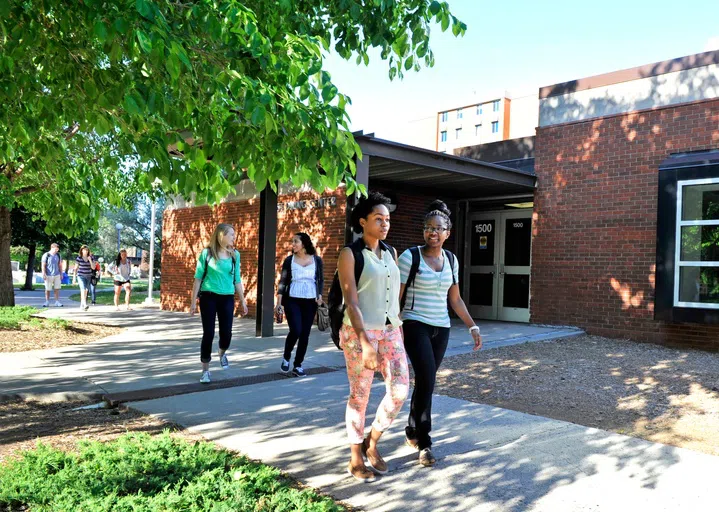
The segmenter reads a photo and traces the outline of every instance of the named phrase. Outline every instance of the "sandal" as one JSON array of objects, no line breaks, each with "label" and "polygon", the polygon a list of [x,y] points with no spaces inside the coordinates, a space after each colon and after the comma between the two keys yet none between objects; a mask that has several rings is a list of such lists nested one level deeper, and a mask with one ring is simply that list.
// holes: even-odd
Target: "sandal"
[{"label": "sandal", "polygon": [[375,474],[364,466],[364,464],[360,466],[353,466],[351,462],[348,465],[347,470],[350,475],[359,481],[364,483],[373,482],[376,478]]},{"label": "sandal", "polygon": [[405,436],[405,444],[414,450],[419,451],[418,441],[417,439],[413,439],[407,436]]},{"label": "sandal", "polygon": [[369,437],[366,437],[362,444],[362,453],[365,457],[368,465],[372,470],[381,475],[385,475],[388,471],[388,467],[386,463],[378,452],[376,457],[368,455],[369,441]]},{"label": "sandal", "polygon": [[436,458],[434,457],[430,448],[426,448],[421,451],[419,457],[419,463],[425,467],[429,467],[433,466],[436,462]]}]

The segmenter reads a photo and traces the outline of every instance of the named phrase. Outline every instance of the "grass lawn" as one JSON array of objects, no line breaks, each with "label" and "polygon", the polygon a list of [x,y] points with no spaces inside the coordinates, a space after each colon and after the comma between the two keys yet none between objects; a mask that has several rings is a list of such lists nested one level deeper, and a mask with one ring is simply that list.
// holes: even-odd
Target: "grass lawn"
[{"label": "grass lawn", "polygon": [[155,437],[146,433],[128,434],[109,442],[90,441],[80,442],[78,452],[66,452],[40,444],[37,448],[23,452],[22,458],[0,465],[0,510],[67,511],[83,510],[90,511],[211,511],[216,512],[241,510],[256,511],[340,511],[345,509],[330,498],[317,494],[314,490],[300,487],[293,481],[283,476],[279,470],[217,448],[209,442],[190,442],[172,436],[166,432]]},{"label": "grass lawn", "polygon": [[[134,285],[132,289],[130,300],[131,304],[140,304],[144,302],[147,297],[147,285]],[[114,305],[114,290],[109,290],[107,291],[100,291],[96,292],[96,303],[99,305]],[[69,296],[70,300],[80,302],[81,298],[79,293]],[[121,305],[125,303],[125,291],[122,289],[119,300]],[[159,298],[159,291],[153,291],[153,299]],[[90,298],[88,292],[88,299]]]},{"label": "grass lawn", "polygon": [[[113,280],[110,278],[103,278],[98,284],[98,288],[107,287],[113,287]],[[66,290],[71,289],[79,290],[79,284],[70,284],[67,285],[63,284],[61,288]],[[33,290],[44,290],[44,284],[40,283],[33,283]],[[23,285],[19,284],[15,284],[14,287],[20,289]]]},{"label": "grass lawn", "polygon": [[0,307],[0,329],[5,330],[19,330],[25,327],[29,327],[35,329],[65,329],[69,327],[70,323],[61,319],[44,319],[31,316],[39,311],[35,308],[30,306],[15,306],[13,307]]}]

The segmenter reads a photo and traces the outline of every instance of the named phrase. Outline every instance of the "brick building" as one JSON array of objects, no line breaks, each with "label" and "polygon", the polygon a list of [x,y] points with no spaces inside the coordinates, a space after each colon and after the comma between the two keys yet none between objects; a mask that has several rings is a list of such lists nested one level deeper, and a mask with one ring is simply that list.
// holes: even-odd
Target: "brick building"
[{"label": "brick building", "polygon": [[[576,326],[600,335],[711,349],[719,349],[719,80],[719,51],[701,54],[546,87],[538,90],[539,120],[536,136],[462,148],[449,155],[363,136],[357,137],[365,158],[357,163],[359,182],[392,195],[394,207],[389,242],[399,250],[422,241],[421,222],[426,205],[438,196],[446,201],[454,213],[454,227],[448,247],[458,255],[461,267],[460,286],[471,313],[477,318]],[[247,183],[236,194],[214,208],[178,203],[166,210],[163,227],[163,263],[166,269],[162,283],[162,308],[187,310],[195,260],[216,222],[225,221],[237,226],[243,277],[252,314],[256,313],[256,300],[263,300],[261,311],[270,311],[281,260],[289,253],[289,240],[295,231],[308,231],[325,261],[327,287],[340,249],[351,238],[346,216],[355,198],[346,198],[343,189],[318,195],[312,192],[281,189],[279,198],[263,201]],[[272,217],[275,211],[277,240],[263,248],[258,233],[275,234]],[[262,261],[273,262],[274,272],[258,272]],[[270,276],[271,282],[257,283],[262,275]],[[257,321],[271,327],[271,318]]]}]

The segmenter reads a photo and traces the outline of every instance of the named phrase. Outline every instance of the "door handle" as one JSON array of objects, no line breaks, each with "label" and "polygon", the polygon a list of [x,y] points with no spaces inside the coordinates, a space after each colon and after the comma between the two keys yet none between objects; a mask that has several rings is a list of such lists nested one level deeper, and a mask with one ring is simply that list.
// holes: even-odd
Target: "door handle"
[{"label": "door handle", "polygon": [[504,265],[502,265],[499,273],[500,277],[502,277],[507,273],[504,270]]}]

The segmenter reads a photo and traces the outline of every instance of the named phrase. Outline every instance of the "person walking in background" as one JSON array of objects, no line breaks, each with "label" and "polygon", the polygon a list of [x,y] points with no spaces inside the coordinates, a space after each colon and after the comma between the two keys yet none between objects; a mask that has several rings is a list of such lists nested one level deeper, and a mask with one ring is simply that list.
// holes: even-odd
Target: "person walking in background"
[{"label": "person walking in background", "polygon": [[81,298],[81,309],[88,310],[87,299],[91,279],[93,274],[94,262],[90,253],[88,246],[83,245],[80,250],[76,260],[73,278],[73,285],[76,281],[79,283]]},{"label": "person walking in background", "polygon": [[59,245],[52,242],[50,250],[42,255],[41,260],[41,266],[45,289],[45,301],[42,307],[49,307],[50,297],[50,292],[54,289],[55,307],[62,307],[63,305],[60,301],[60,294],[62,275],[62,260],[59,254]]},{"label": "person walking in background", "polygon": [[289,332],[286,338],[283,358],[281,369],[283,373],[289,372],[292,352],[299,339],[298,346],[293,366],[292,374],[299,377],[306,376],[302,365],[308,346],[311,329],[317,310],[318,305],[322,303],[322,295],[324,283],[323,272],[323,261],[317,254],[314,246],[309,236],[305,233],[297,233],[292,240],[292,254],[283,261],[280,282],[278,287],[276,313],[284,311],[286,314]]},{"label": "person walking in background", "polygon": [[[346,413],[346,427],[350,443],[351,455],[348,471],[357,480],[367,482],[374,479],[374,474],[365,467],[364,456],[372,470],[380,474],[387,473],[388,467],[377,448],[378,441],[399,413],[409,391],[409,372],[402,338],[399,302],[400,275],[396,260],[396,251],[384,242],[390,229],[389,199],[374,191],[358,202],[351,214],[352,229],[363,237],[340,252],[338,267],[339,280],[346,308],[340,333],[340,344],[345,356],[350,390]],[[386,393],[376,413],[369,437],[364,435],[366,411],[375,370],[381,371],[385,381]],[[358,261],[362,261],[360,276],[356,274]]]},{"label": "person walking in background", "polygon": [[400,302],[403,306],[402,313],[405,349],[415,373],[415,386],[412,395],[408,425],[405,430],[406,442],[410,447],[419,450],[419,463],[424,466],[432,466],[436,460],[431,450],[431,414],[432,398],[437,372],[444,356],[449,341],[450,325],[448,303],[465,324],[474,342],[474,350],[479,350],[482,345],[481,335],[460,295],[458,283],[459,264],[455,256],[442,248],[451,231],[450,211],[444,202],[437,200],[431,203],[424,219],[424,246],[407,249],[399,258],[399,264],[401,279]]},{"label": "person walking in background", "polygon": [[123,289],[125,290],[125,304],[127,310],[131,310],[130,301],[132,289],[131,278],[132,267],[131,263],[127,257],[127,251],[123,248],[118,254],[111,268],[113,274],[114,288],[114,304],[118,312],[120,310],[119,303],[120,299],[120,295]]},{"label": "person walking in background", "polygon": [[94,260],[94,264],[92,277],[90,281],[90,291],[91,301],[92,305],[96,305],[96,289],[100,279],[101,275],[101,267],[99,261]]},{"label": "person walking in background", "polygon": [[[248,311],[240,274],[240,253],[234,249],[235,231],[231,225],[218,223],[207,247],[199,255],[194,278],[194,283],[191,296],[190,311],[191,316],[196,313],[198,293],[203,332],[200,350],[200,357],[202,368],[201,383],[212,382],[209,367],[215,330],[215,319],[219,325],[219,353],[220,363],[223,370],[229,369],[229,363],[226,353],[230,345],[232,333],[233,315],[247,315]],[[239,305],[235,305],[235,295],[239,300]]]}]

